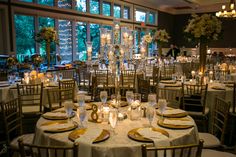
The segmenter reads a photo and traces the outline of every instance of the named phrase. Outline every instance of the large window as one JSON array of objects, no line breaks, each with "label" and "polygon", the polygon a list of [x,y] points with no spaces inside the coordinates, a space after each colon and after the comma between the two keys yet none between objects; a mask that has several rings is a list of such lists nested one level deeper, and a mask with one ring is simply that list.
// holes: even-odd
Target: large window
[{"label": "large window", "polygon": [[72,0],[58,0],[58,7],[60,8],[71,9]]},{"label": "large window", "polygon": [[93,47],[92,58],[96,58],[98,57],[98,53],[100,48],[100,30],[99,32],[100,25],[98,24],[90,24],[90,41],[93,42]]},{"label": "large window", "polygon": [[38,4],[52,6],[54,6],[54,0],[38,0]]},{"label": "large window", "polygon": [[80,60],[85,61],[87,60],[86,43],[87,39],[86,23],[80,22],[76,22],[76,51],[77,49],[76,54],[76,60]]},{"label": "large window", "polygon": [[33,0],[20,0],[18,1],[27,2],[33,2]]},{"label": "large window", "polygon": [[[45,17],[39,17],[38,19],[39,23],[38,21],[39,26],[39,30],[44,27],[54,27],[55,24],[55,20],[53,18]],[[42,57],[43,55],[43,59],[44,57],[46,62],[46,45],[45,43],[41,43],[39,47],[39,52]],[[50,50],[52,51],[50,52],[54,52],[56,51],[56,47],[55,43],[52,43],[51,46]],[[52,57],[50,61],[53,63],[55,63],[55,55],[56,57],[55,52],[52,56],[51,54]]]},{"label": "large window", "polygon": [[75,2],[77,3],[75,4],[76,6],[75,5],[76,10],[83,12],[86,12],[86,0],[76,0]]},{"label": "large window", "polygon": [[114,17],[116,18],[120,18],[121,16],[121,7],[118,5],[114,5]]},{"label": "large window", "polygon": [[99,0],[90,0],[90,13],[93,14],[99,14],[100,12],[99,11],[100,9],[99,4]]},{"label": "large window", "polygon": [[128,19],[129,19],[130,15],[130,8],[125,6],[124,9],[123,14],[123,18]]},{"label": "large window", "polygon": [[16,14],[14,17],[15,26],[16,46],[16,52],[18,60],[21,62],[28,57],[29,57],[35,53],[35,32],[34,21],[34,17],[32,16],[28,16]]},{"label": "large window", "polygon": [[136,21],[141,22],[145,22],[146,20],[146,12],[137,10],[135,12],[135,17]]},{"label": "large window", "polygon": [[102,9],[103,7],[103,15],[106,16],[111,16],[111,4],[107,2],[103,2]]},{"label": "large window", "polygon": [[60,54],[62,58],[63,63],[68,63],[72,61],[72,36],[71,21],[65,20],[58,20],[59,25],[58,29],[59,35],[59,44]]}]

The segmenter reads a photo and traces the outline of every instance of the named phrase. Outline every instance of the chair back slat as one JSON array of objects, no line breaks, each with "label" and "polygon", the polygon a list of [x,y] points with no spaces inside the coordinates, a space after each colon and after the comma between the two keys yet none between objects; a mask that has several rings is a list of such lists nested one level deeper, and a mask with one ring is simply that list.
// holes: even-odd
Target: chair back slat
[{"label": "chair back slat", "polygon": [[152,152],[155,153],[155,156],[158,156],[159,153],[164,154],[161,156],[167,157],[165,156],[169,156],[170,152],[172,157],[178,156],[176,157],[183,157],[189,155],[190,153],[192,157],[201,157],[201,154],[203,146],[203,142],[201,139],[198,144],[194,144],[186,145],[176,146],[160,147],[156,147],[144,145],[140,146],[142,147],[142,157],[146,157],[148,156],[147,154]]},{"label": "chair back slat", "polygon": [[[63,157],[77,157],[78,155],[78,146],[75,142],[73,145],[74,146],[43,146],[39,145],[29,144],[24,143],[22,139],[19,139],[18,142],[21,157],[26,157],[26,150],[27,152],[27,157],[29,156],[32,157],[36,156],[37,157],[48,157],[52,156],[57,157],[63,155]],[[28,151],[29,150],[31,151]]]},{"label": "chair back slat", "polygon": [[216,97],[215,100],[215,105],[213,113],[213,121],[212,130],[212,134],[219,138],[221,142],[221,144],[224,144],[224,139],[227,125],[229,112],[230,107],[230,103],[228,103],[223,99],[219,97]]},{"label": "chair back slat", "polygon": [[9,144],[10,144],[10,142],[13,138],[18,136],[22,134],[22,119],[21,108],[18,100],[17,98],[12,100],[11,100],[7,102],[1,103],[1,108],[3,120],[4,127],[4,131],[6,139],[6,143]]},{"label": "chair back slat", "polygon": [[172,76],[175,72],[175,65],[164,65],[160,71],[160,79],[163,80],[167,80],[172,79]]}]

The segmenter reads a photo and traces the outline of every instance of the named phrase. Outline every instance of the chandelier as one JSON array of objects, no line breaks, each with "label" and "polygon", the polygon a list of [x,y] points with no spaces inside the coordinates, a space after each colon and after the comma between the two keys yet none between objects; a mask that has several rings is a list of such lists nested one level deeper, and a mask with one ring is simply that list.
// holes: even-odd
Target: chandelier
[{"label": "chandelier", "polygon": [[236,17],[235,4],[235,0],[230,0],[229,9],[226,8],[226,5],[222,5],[222,10],[217,12],[216,11],[216,16],[219,17],[227,18]]}]

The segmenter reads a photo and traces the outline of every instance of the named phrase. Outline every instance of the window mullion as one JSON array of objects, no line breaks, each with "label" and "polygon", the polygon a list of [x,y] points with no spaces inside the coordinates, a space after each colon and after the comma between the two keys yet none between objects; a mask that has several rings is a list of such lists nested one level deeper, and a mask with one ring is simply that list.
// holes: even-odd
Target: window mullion
[{"label": "window mullion", "polygon": [[[59,25],[58,27],[59,24],[58,19],[55,19],[55,30],[57,30],[57,35],[59,39]],[[60,50],[59,45],[56,44],[56,53],[60,54]],[[60,43],[59,42],[59,44],[60,44]]]},{"label": "window mullion", "polygon": [[76,47],[76,43],[77,45],[76,40],[76,33],[75,28],[76,30],[75,21],[72,21],[72,33],[71,31],[72,35],[72,60],[73,62],[76,58],[76,52],[77,54],[76,50],[77,52]]}]

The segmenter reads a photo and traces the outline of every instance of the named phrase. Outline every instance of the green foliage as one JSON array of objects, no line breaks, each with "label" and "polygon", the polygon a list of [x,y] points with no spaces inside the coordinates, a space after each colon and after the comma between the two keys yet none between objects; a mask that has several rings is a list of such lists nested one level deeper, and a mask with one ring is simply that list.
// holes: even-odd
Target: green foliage
[{"label": "green foliage", "polygon": [[54,0],[38,0],[38,4],[52,6],[54,6]]},{"label": "green foliage", "polygon": [[76,27],[77,39],[77,49],[76,58],[77,60],[86,61],[87,59],[86,46],[87,34],[86,27],[86,23],[78,22]]},{"label": "green foliage", "polygon": [[114,17],[116,18],[120,18],[121,16],[121,7],[117,5],[114,5]]},{"label": "green foliage", "polygon": [[86,0],[76,0],[76,4],[75,9],[82,12],[86,12]]},{"label": "green foliage", "polygon": [[19,56],[21,55],[25,55],[25,56],[29,55],[30,56],[35,53],[35,36],[34,21],[34,17],[32,16],[28,16],[16,14],[14,17],[15,23],[16,41],[16,51],[19,62],[23,62],[23,58]]},{"label": "green foliage", "polygon": [[99,32],[100,25],[98,24],[90,24],[90,34],[91,42],[93,42],[93,49],[92,56],[97,56],[100,48],[100,30]]},{"label": "green foliage", "polygon": [[111,4],[109,3],[103,2],[103,15],[107,16],[111,16]]},{"label": "green foliage", "polygon": [[99,1],[97,0],[91,0],[90,3],[90,13],[93,14],[99,14]]}]

